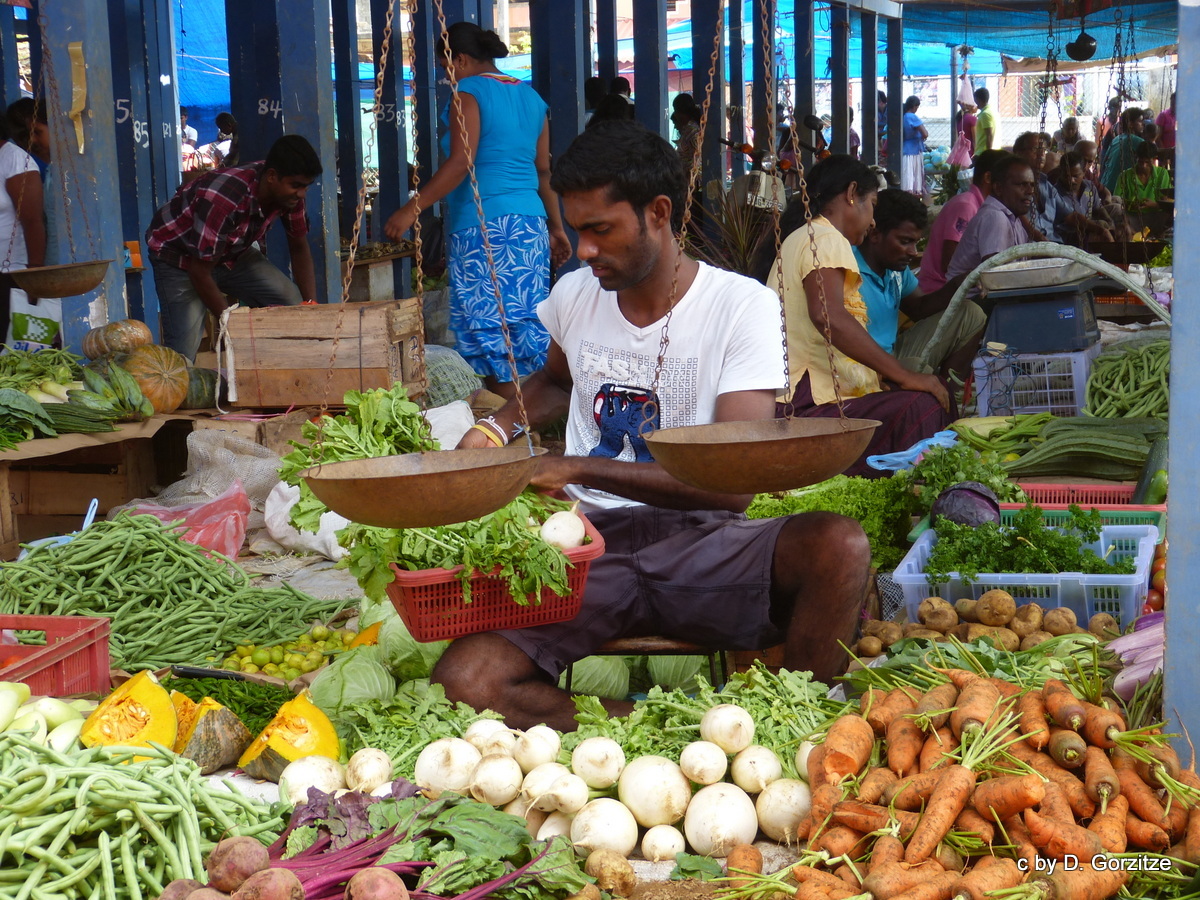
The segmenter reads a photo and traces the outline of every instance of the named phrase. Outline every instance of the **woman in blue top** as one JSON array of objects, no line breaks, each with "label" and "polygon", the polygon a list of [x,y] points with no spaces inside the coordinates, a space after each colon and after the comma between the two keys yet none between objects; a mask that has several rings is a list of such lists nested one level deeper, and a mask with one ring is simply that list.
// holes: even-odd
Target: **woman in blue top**
[{"label": "woman in blue top", "polygon": [[901,172],[901,189],[922,197],[925,192],[924,147],[928,136],[927,129],[916,113],[921,101],[915,96],[909,96],[904,103],[903,128],[903,156]]},{"label": "woman in blue top", "polygon": [[[531,87],[498,71],[493,60],[508,55],[507,47],[496,34],[465,21],[451,25],[442,37],[439,66],[451,64],[459,88],[457,96],[442,112],[444,161],[419,194],[422,208],[447,199],[448,262],[450,281],[450,326],[456,335],[458,351],[483,378],[488,389],[508,398],[515,393],[468,165],[472,159],[519,376],[539,370],[545,360],[550,337],[536,315],[537,305],[548,296],[551,264],[558,266],[570,259],[571,247],[563,228],[557,198],[549,187],[550,163],[547,105]],[[399,240],[417,218],[417,200],[411,199],[388,219],[384,231],[391,240]]]}]

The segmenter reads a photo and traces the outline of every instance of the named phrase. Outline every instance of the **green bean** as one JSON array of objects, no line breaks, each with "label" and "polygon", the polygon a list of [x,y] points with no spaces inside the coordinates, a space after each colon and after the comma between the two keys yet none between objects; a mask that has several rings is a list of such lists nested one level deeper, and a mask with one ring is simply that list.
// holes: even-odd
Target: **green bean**
[{"label": "green bean", "polygon": [[142,827],[155,843],[159,845],[161,851],[166,855],[168,862],[175,871],[183,872],[184,868],[177,849],[162,831],[136,802],[132,802],[130,806]]},{"label": "green bean", "polygon": [[100,831],[99,836],[99,846],[101,861],[101,868],[103,887],[101,894],[107,897],[117,897],[117,892],[114,874],[110,840],[106,832]]},{"label": "green bean", "polygon": [[126,831],[119,843],[120,855],[126,881],[132,900],[144,900],[138,879],[139,873],[134,863],[130,845],[132,834]]}]

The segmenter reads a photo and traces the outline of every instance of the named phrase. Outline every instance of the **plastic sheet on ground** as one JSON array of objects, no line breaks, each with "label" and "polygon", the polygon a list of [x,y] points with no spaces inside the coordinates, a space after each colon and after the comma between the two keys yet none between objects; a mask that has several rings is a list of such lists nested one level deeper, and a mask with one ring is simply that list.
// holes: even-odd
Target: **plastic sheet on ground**
[{"label": "plastic sheet on ground", "polygon": [[238,562],[252,577],[255,581],[269,587],[286,582],[296,589],[312,596],[324,599],[359,598],[364,595],[355,578],[348,571],[336,568],[334,563],[322,557],[284,556],[244,558]]}]

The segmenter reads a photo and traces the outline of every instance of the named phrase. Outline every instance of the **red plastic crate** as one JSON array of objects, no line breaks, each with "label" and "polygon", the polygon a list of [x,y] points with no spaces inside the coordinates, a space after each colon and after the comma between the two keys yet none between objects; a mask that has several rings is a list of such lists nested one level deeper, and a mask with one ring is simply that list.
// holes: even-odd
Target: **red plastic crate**
[{"label": "red plastic crate", "polygon": [[[1073,503],[1083,508],[1094,507],[1099,509],[1110,507],[1129,511],[1166,512],[1166,505],[1143,505],[1131,503],[1135,488],[1133,484],[1077,484],[1029,483],[1017,482],[1030,501],[1044,508],[1065,508]],[[1001,504],[1002,508],[1020,508],[1025,504]]]},{"label": "red plastic crate", "polygon": [[110,686],[109,661],[110,619],[96,617],[29,615],[0,615],[0,629],[44,632],[46,641],[44,646],[24,644],[0,644],[0,659],[19,658],[16,662],[0,669],[0,681],[21,682],[27,684],[33,694],[59,697],[89,693],[106,693]]},{"label": "red plastic crate", "polygon": [[547,589],[543,590],[539,602],[523,606],[513,601],[504,577],[477,572],[470,578],[472,602],[464,605],[462,587],[458,577],[463,568],[409,571],[392,565],[395,581],[386,588],[389,597],[414,638],[422,642],[446,640],[474,633],[526,627],[570,620],[579,612],[590,562],[603,554],[605,547],[603,538],[586,517],[582,517],[590,542],[565,552],[568,562],[567,576],[570,593],[565,597],[559,597]]}]

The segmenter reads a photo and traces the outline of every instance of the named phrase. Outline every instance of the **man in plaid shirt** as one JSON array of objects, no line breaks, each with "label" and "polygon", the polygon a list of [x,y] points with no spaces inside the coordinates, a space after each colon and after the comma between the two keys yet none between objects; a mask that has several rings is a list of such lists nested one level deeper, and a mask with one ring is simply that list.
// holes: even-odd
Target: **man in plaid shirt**
[{"label": "man in plaid shirt", "polygon": [[[264,161],[210,172],[182,186],[171,200],[156,212],[145,236],[160,301],[163,343],[194,361],[202,336],[206,310],[218,316],[228,307],[225,295],[248,306],[295,305],[315,297],[314,266],[306,235],[309,227],[304,202],[306,190],[322,172],[321,162],[308,140],[298,135],[285,135],[274,143]],[[276,268],[257,247],[276,217],[284,223],[291,259],[292,279]]]}]

